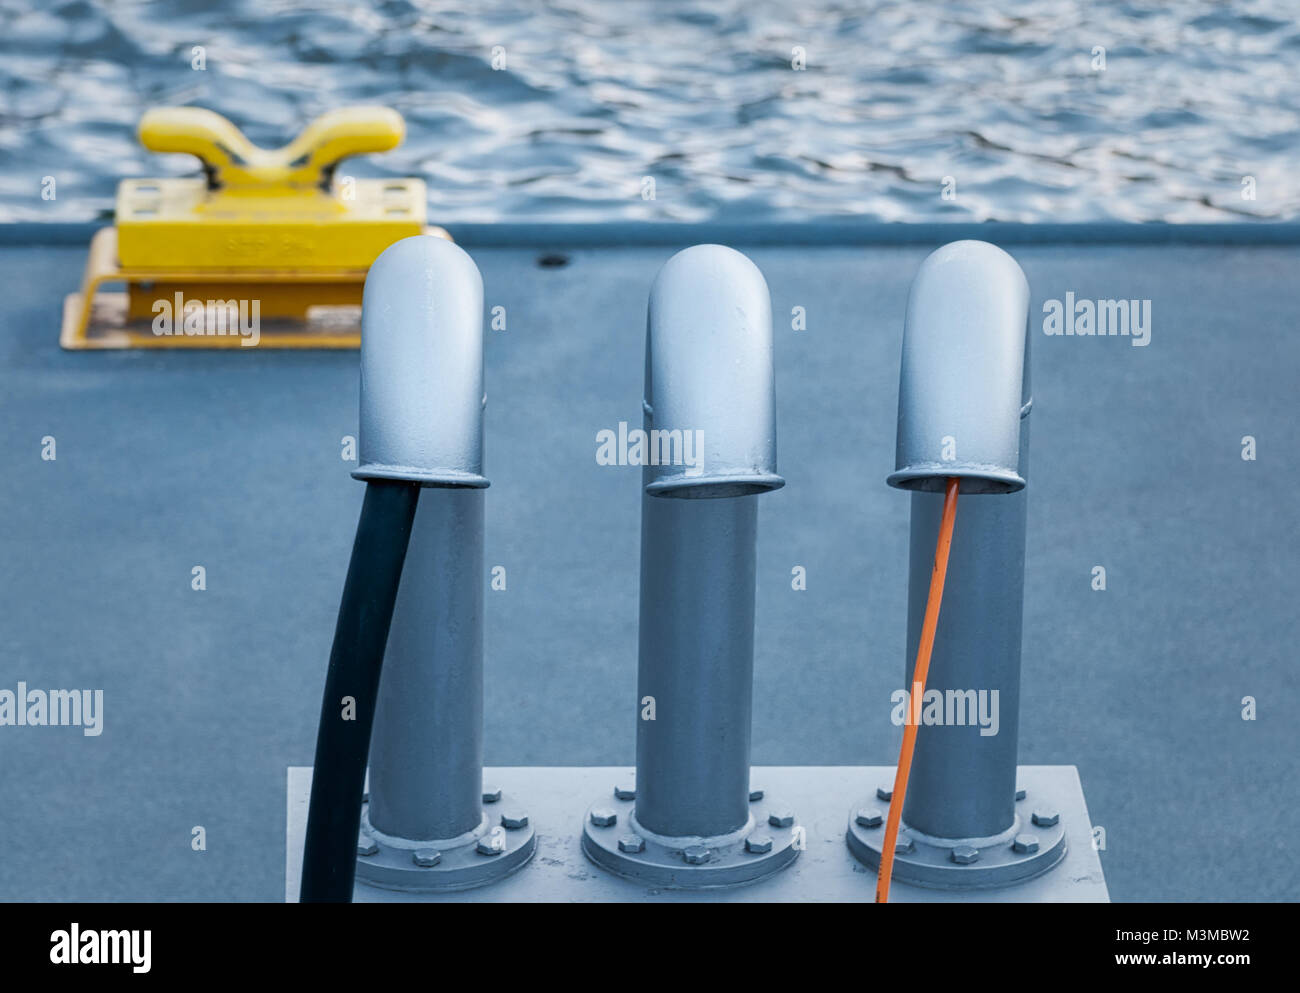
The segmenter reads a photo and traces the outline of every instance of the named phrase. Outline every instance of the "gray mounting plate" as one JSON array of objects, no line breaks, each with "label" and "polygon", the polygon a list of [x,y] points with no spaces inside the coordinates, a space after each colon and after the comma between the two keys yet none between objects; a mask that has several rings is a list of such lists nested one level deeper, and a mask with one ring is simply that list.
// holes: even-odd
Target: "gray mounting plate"
[{"label": "gray mounting plate", "polygon": [[[536,832],[537,854],[529,864],[496,884],[461,892],[429,894],[388,891],[358,882],[354,899],[360,902],[872,902],[876,874],[853,858],[845,841],[845,816],[853,802],[879,785],[892,782],[893,767],[754,767],[750,780],[797,812],[806,833],[806,849],[785,869],[759,881],[738,887],[697,891],[654,887],[620,878],[592,864],[582,850],[583,821],[593,797],[608,795],[611,785],[633,775],[627,767],[505,767],[484,770],[484,779],[528,800],[530,821]],[[894,881],[890,902],[1107,902],[1109,898],[1100,860],[1091,843],[1091,823],[1075,766],[1020,766],[1019,783],[1033,796],[1052,797],[1066,830],[1067,853],[1060,863],[1039,877],[1005,888],[962,891],[926,889]],[[285,900],[297,901],[312,769],[292,766],[288,771]]]},{"label": "gray mounting plate", "polygon": [[[501,819],[502,812],[520,809],[504,791],[499,800],[485,805],[483,822],[470,838],[455,846],[427,844],[412,848],[386,844],[369,830],[368,803],[364,803],[356,864],[356,878],[372,886],[412,892],[448,892],[488,885],[520,870],[535,854],[536,835],[530,819],[520,827],[505,828]],[[360,844],[362,837],[370,843],[371,851],[363,853]]]},{"label": "gray mounting plate", "polygon": [[[1033,819],[1030,811],[1040,805],[1055,812],[1055,796],[1029,796],[1028,791],[1017,801],[1015,827],[1001,841],[967,849],[966,860],[959,864],[953,853],[959,849],[953,844],[935,844],[919,839],[902,823],[893,868],[892,881],[942,889],[977,889],[1013,885],[1051,871],[1068,853],[1065,825],[1059,814],[1052,824],[1040,824]],[[888,806],[874,794],[850,808],[846,838],[850,852],[874,871],[878,867],[885,831],[884,823],[867,827],[856,819],[857,812],[866,808],[885,816]],[[1030,841],[1030,845],[1020,846],[1021,839]]]},{"label": "gray mounting plate", "polygon": [[[785,805],[775,802],[765,793],[761,799],[751,799],[749,829],[730,839],[698,839],[698,843],[684,848],[680,842],[668,845],[636,833],[633,828],[634,798],[613,796],[595,802],[584,815],[582,850],[592,862],[623,878],[658,888],[716,888],[751,883],[784,869],[800,855],[803,832],[797,821],[781,828],[768,822],[769,812],[783,810]],[[598,810],[614,814],[618,820],[608,825],[598,825],[592,815]],[[689,865],[685,857],[693,848],[699,861]],[[753,850],[749,843],[756,840],[765,845],[766,851]],[[625,843],[632,838],[637,846],[633,851]]]}]

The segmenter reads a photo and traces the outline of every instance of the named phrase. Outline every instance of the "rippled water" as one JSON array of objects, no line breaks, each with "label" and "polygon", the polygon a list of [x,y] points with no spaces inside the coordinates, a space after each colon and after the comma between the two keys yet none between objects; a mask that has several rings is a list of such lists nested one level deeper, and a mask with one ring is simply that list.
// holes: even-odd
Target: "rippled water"
[{"label": "rippled water", "polygon": [[[1300,138],[1300,35],[1293,3],[1026,3],[1000,14],[985,3],[840,3],[824,0],[713,2],[574,0],[556,3],[315,2],[0,2],[0,219],[85,219],[107,212],[119,177],[192,172],[192,159],[149,156],[136,145],[133,128],[144,109],[159,104],[199,104],[229,116],[261,144],[280,144],[323,109],[351,102],[387,103],[406,115],[409,138],[400,150],[343,168],[356,175],[416,173],[429,183],[432,216],[439,220],[779,220],[851,215],[888,220],[1219,220],[1296,217],[1300,201],[1294,170]],[[56,200],[41,199],[44,176],[56,177]],[[1257,199],[1242,199],[1245,176],[1255,177]],[[790,66],[796,45],[806,51],[806,70]],[[1094,46],[1105,47],[1105,70],[1092,68]],[[192,69],[194,45],[204,48],[205,70]],[[940,196],[945,176],[955,180],[955,200]],[[492,68],[493,46],[504,49],[506,68]],[[655,179],[655,199],[642,199],[645,176]]]}]

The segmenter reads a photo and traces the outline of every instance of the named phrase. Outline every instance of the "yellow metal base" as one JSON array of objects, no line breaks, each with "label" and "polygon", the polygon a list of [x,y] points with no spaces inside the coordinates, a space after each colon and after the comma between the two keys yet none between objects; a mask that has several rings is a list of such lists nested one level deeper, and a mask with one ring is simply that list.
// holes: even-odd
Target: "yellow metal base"
[{"label": "yellow metal base", "polygon": [[421,233],[425,225],[425,184],[417,179],[369,180],[349,179],[349,200],[324,189],[210,192],[203,179],[140,179],[120,182],[115,211],[119,262],[130,269],[190,270],[214,268],[260,272],[288,269],[332,270],[368,265],[391,243]]},{"label": "yellow metal base", "polygon": [[[259,348],[356,349],[360,343],[360,302],[367,269],[265,271],[258,273],[220,269],[201,271],[147,271],[123,269],[118,262],[116,228],[104,228],[93,236],[80,291],[65,297],[59,344],[69,350],[152,348]],[[185,334],[182,313],[169,313],[175,333],[162,333],[155,328],[155,305],[166,300],[169,309],[178,292],[184,300],[211,303],[259,301],[259,326],[256,334],[239,334],[236,314],[230,322],[233,329],[227,334],[224,317],[214,329]],[[426,226],[424,233],[451,239],[445,230]],[[105,292],[104,287],[121,284],[123,291]]]}]

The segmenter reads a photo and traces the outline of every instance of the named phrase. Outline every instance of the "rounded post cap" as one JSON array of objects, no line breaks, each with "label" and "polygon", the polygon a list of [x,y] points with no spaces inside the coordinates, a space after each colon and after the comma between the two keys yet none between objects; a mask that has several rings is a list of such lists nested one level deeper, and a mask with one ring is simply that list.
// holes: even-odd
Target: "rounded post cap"
[{"label": "rounded post cap", "polygon": [[393,243],[376,260],[367,274],[363,297],[361,352],[359,466],[352,474],[355,478],[403,480],[427,486],[484,488],[490,484],[482,474],[484,386],[482,325],[484,288],[476,265],[464,250],[440,236],[416,235]]}]

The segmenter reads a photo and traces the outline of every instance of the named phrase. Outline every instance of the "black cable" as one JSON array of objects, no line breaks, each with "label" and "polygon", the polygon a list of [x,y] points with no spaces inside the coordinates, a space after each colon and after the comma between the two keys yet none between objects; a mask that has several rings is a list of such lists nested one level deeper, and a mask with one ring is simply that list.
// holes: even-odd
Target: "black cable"
[{"label": "black cable", "polygon": [[371,732],[384,652],[419,495],[419,486],[403,482],[371,480],[367,485],[340,606],[321,707],[299,897],[302,902],[350,902],[352,898],[360,815]]}]

